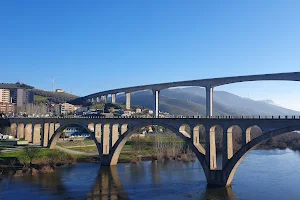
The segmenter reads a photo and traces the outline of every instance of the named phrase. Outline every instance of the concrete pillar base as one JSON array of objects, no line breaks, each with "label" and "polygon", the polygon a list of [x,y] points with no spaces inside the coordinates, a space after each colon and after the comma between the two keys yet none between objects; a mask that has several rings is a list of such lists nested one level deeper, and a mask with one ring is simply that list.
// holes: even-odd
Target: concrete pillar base
[{"label": "concrete pillar base", "polygon": [[102,155],[101,158],[101,165],[104,166],[112,166],[112,161],[111,163],[112,157],[109,155]]},{"label": "concrete pillar base", "polygon": [[227,174],[225,170],[210,170],[207,174],[206,172],[207,183],[207,187],[214,187],[212,188],[221,187],[226,187],[231,185],[231,183],[226,183],[228,182],[228,178]]}]

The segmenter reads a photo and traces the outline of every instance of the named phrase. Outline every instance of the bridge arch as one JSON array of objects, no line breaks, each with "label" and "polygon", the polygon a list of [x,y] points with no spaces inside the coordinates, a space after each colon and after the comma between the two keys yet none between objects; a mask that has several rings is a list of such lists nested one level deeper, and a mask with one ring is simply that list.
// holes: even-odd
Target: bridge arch
[{"label": "bridge arch", "polygon": [[63,130],[64,130],[68,127],[73,126],[75,125],[80,127],[84,129],[85,131],[91,135],[91,137],[94,141],[97,147],[99,155],[100,155],[100,145],[97,140],[95,136],[95,133],[91,131],[87,124],[82,123],[78,121],[69,121],[61,125],[56,131],[55,131],[53,135],[49,141],[48,146],[48,148],[53,149],[56,147],[56,144],[59,138],[62,134]]},{"label": "bridge arch", "polygon": [[[155,125],[153,124],[147,123],[141,123],[130,127],[122,134],[120,136],[113,147],[112,147],[110,155],[109,153],[110,158],[109,159],[110,163],[105,163],[111,165],[116,165],[118,161],[119,156],[125,144],[129,139],[131,135],[141,128],[144,127],[151,125]],[[191,149],[196,155],[200,162],[205,172],[208,171],[204,169],[208,169],[207,165],[205,161],[205,157],[203,153],[199,151],[197,147],[195,147],[195,146],[190,138],[188,138],[179,131],[180,126],[179,128],[178,126],[174,127],[174,126],[159,122],[158,122],[154,124],[156,125],[161,126],[167,129],[168,129],[174,133],[188,144]]]},{"label": "bridge arch", "polygon": [[229,161],[225,167],[226,174],[227,178],[226,186],[231,184],[238,167],[247,155],[248,153],[267,140],[280,135],[290,132],[298,130],[300,130],[300,125],[296,126],[293,126],[277,129],[263,134],[250,141],[245,145],[237,152],[233,156]]}]

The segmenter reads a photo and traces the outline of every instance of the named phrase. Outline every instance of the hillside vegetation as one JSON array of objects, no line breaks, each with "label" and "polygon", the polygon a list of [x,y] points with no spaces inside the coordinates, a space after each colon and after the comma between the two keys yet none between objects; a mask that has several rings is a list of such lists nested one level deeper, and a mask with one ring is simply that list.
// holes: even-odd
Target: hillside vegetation
[{"label": "hillside vegetation", "polygon": [[63,93],[54,92],[41,90],[37,89],[32,90],[32,91],[34,94],[34,99],[35,103],[47,102],[56,103],[62,103],[78,98],[78,96],[71,94],[63,92]]}]

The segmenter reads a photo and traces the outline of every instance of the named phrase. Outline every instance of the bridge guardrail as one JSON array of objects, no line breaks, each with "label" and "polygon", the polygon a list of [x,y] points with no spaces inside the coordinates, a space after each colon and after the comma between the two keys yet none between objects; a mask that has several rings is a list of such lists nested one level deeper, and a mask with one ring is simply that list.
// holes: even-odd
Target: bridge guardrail
[{"label": "bridge guardrail", "polygon": [[[282,115],[274,116],[225,116],[217,116],[207,117],[198,115],[190,116],[184,116],[181,115],[177,116],[161,117],[161,119],[175,119],[173,118],[180,119],[300,119],[300,116],[290,115],[280,116]],[[144,118],[149,119],[153,119],[153,117],[133,116],[118,116],[114,117],[96,116],[68,116],[66,117],[10,117],[0,118],[1,119],[142,119]]]}]

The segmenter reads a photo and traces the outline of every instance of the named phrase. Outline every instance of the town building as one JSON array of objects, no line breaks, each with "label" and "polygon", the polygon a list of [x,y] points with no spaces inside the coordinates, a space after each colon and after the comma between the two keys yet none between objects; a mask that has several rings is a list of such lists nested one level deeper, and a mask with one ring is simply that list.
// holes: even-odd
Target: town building
[{"label": "town building", "polygon": [[56,89],[56,91],[54,92],[60,93],[64,93],[64,90],[60,89]]},{"label": "town building", "polygon": [[24,104],[33,103],[34,99],[34,95],[32,91],[31,90],[19,89],[13,89],[10,91],[12,99],[12,103],[15,103],[17,107],[18,106],[23,106]]},{"label": "town building", "polygon": [[140,108],[136,108],[136,111],[134,112],[138,113],[142,113],[142,109]]},{"label": "town building", "polygon": [[66,136],[70,136],[75,133],[81,133],[85,131],[81,128],[79,127],[67,127],[65,130],[65,134]]},{"label": "town building", "polygon": [[128,110],[125,110],[123,116],[131,116],[132,115],[132,111]]},{"label": "town building", "polygon": [[6,114],[13,114],[15,110],[15,105],[11,103],[7,102],[0,102],[0,112]]},{"label": "town building", "polygon": [[75,106],[71,104],[67,103],[64,103],[60,105],[60,114],[66,114],[73,113],[75,110]]},{"label": "town building", "polygon": [[83,115],[84,113],[88,111],[88,107],[79,106],[75,106],[74,110],[75,108],[75,114],[78,115]]},{"label": "town building", "polygon": [[10,90],[6,89],[0,89],[0,102],[2,102],[9,103],[10,101]]}]

